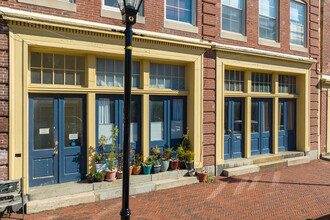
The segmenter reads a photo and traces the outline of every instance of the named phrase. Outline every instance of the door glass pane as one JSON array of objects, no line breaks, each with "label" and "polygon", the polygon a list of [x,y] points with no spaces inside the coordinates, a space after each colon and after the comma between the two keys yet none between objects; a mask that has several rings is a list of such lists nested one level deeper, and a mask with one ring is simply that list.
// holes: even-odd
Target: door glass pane
[{"label": "door glass pane", "polygon": [[65,147],[78,146],[82,146],[83,144],[83,113],[82,98],[65,98],[64,101],[64,112],[65,116],[64,120],[65,138]]},{"label": "door glass pane", "polygon": [[54,147],[55,142],[54,137],[54,99],[52,98],[34,98],[34,110],[33,114],[34,132],[34,150],[53,149]]},{"label": "door glass pane", "polygon": [[284,130],[284,102],[280,101],[282,102],[279,102],[279,111],[278,109],[279,113],[279,120],[278,118],[279,122],[278,120],[279,126],[279,130]]},{"label": "door glass pane", "polygon": [[266,131],[270,131],[270,120],[272,120],[271,116],[271,112],[270,105],[271,107],[270,101],[264,101],[263,104],[263,129],[264,133]]},{"label": "door glass pane", "polygon": [[227,134],[229,127],[228,118],[229,120],[229,114],[228,116],[229,112],[229,103],[227,99],[225,102],[225,126],[224,133]]},{"label": "door glass pane", "polygon": [[138,138],[138,106],[136,101],[131,101],[131,113],[130,111],[131,116],[130,133],[130,143],[137,142]]},{"label": "door glass pane", "polygon": [[106,136],[107,140],[106,144],[111,144],[112,140],[112,131],[114,130],[115,122],[115,105],[114,101],[107,98],[100,98],[98,101],[98,138],[99,140],[102,136]]},{"label": "door glass pane", "polygon": [[177,139],[182,138],[183,134],[183,100],[181,99],[173,99],[172,105],[171,120],[171,139]]},{"label": "door glass pane", "polygon": [[288,103],[288,130],[294,130],[295,128],[295,100],[289,100]]},{"label": "door glass pane", "polygon": [[155,141],[164,140],[164,101],[151,101],[151,107],[150,105],[151,110],[150,114],[151,114],[150,133],[150,137],[151,141]]},{"label": "door glass pane", "polygon": [[259,101],[252,101],[251,108],[251,130],[252,134],[254,132],[259,132]]},{"label": "door glass pane", "polygon": [[242,134],[243,128],[242,105],[242,101],[234,101],[234,134]]}]

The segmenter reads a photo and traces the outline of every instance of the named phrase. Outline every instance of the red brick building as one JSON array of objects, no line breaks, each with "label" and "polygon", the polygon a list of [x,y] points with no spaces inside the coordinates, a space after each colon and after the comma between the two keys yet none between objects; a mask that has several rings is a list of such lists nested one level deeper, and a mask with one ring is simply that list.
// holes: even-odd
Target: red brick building
[{"label": "red brick building", "polygon": [[[319,146],[319,78],[317,67],[319,60],[319,1],[313,0],[230,1],[210,0],[187,0],[181,5],[175,1],[146,1],[133,30],[143,35],[134,37],[137,85],[132,94],[136,97],[137,119],[132,126],[137,138],[133,142],[136,150],[148,157],[150,148],[154,146],[175,146],[188,127],[195,156],[195,167],[207,167],[211,173],[219,175],[222,171],[225,160],[293,150],[303,151],[313,159],[318,158]],[[60,164],[73,155],[61,155],[68,146],[73,147],[80,143],[82,156],[79,173],[83,176],[92,168],[92,153],[87,152],[88,148],[96,149],[97,141],[104,129],[111,130],[122,118],[121,114],[107,117],[102,110],[114,103],[121,103],[122,90],[120,65],[123,58],[123,37],[118,31],[123,29],[120,14],[111,1],[102,0],[88,1],[9,0],[0,2],[1,27],[0,62],[0,179],[11,179],[23,176],[30,183],[26,187],[76,180],[84,177],[67,177],[62,173],[68,172]],[[69,108],[74,110],[74,117],[81,121],[69,121],[76,126],[67,134],[64,128],[66,99],[71,103],[77,103]],[[59,155],[41,157],[36,149],[54,149]],[[51,148],[40,146],[46,143],[55,143]],[[40,116],[43,112],[49,112],[52,117]],[[113,106],[116,112],[120,112],[120,104]],[[107,72],[113,62],[116,70]],[[43,106],[47,101],[53,100],[48,107]],[[70,58],[76,66],[69,67]],[[51,170],[37,168],[50,166]],[[111,122],[113,116],[116,123]]]}]

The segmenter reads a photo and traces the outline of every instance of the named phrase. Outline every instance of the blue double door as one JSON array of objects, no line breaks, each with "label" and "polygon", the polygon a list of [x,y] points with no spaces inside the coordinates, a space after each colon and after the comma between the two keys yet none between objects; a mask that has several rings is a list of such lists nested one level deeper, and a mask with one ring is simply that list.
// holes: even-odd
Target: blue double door
[{"label": "blue double door", "polygon": [[245,120],[244,115],[245,103],[244,99],[240,98],[225,98],[225,115],[224,138],[224,159],[240,158],[244,156],[244,133],[245,127],[244,129]]},{"label": "blue double door", "polygon": [[86,174],[86,122],[85,118],[86,114],[86,110],[85,97],[76,95],[29,95],[29,184],[31,187],[36,186],[82,180]]},{"label": "blue double door", "polygon": [[278,150],[279,152],[286,151],[291,151],[296,150],[296,100],[294,99],[279,99],[279,103],[278,108],[279,113],[278,118],[279,116],[279,122],[278,129],[279,127],[278,136]]},{"label": "blue double door", "polygon": [[273,120],[272,113],[272,99],[252,99],[251,106],[251,155],[253,156],[263,154],[268,154],[272,152],[272,118]]}]

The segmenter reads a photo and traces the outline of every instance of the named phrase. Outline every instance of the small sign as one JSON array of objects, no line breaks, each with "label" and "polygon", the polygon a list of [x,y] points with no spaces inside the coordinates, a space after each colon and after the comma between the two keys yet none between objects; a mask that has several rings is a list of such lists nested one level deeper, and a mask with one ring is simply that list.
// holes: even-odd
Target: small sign
[{"label": "small sign", "polygon": [[77,140],[78,138],[78,133],[74,133],[76,134],[69,134],[69,140]]},{"label": "small sign", "polygon": [[40,128],[39,130],[39,134],[49,134],[49,130],[51,129],[48,128]]}]

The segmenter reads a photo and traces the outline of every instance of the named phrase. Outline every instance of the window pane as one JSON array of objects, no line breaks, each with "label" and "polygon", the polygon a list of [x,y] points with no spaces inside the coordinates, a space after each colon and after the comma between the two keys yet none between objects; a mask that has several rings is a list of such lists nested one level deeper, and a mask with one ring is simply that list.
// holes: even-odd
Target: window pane
[{"label": "window pane", "polygon": [[158,77],[157,80],[157,88],[164,88],[164,77]]},{"label": "window pane", "polygon": [[85,70],[85,57],[81,56],[76,56],[76,70]]},{"label": "window pane", "polygon": [[132,87],[139,88],[140,86],[140,76],[138,75],[133,75],[132,82]]},{"label": "window pane", "polygon": [[45,53],[43,53],[43,68],[53,68],[53,54]]},{"label": "window pane", "polygon": [[131,101],[131,110],[130,114],[131,116],[130,133],[130,142],[133,143],[138,141],[138,116],[137,105],[136,101]]},{"label": "window pane", "polygon": [[36,69],[32,68],[31,71],[31,83],[36,83],[40,84],[41,82],[41,71],[40,69]]},{"label": "window pane", "polygon": [[115,79],[115,87],[123,87],[123,74],[116,74]]},{"label": "window pane", "polygon": [[104,0],[104,5],[112,7],[118,8],[118,5],[117,0]]},{"label": "window pane", "polygon": [[84,79],[85,73],[86,72],[83,72],[79,71],[81,72],[76,72],[76,85],[84,85],[85,83]]},{"label": "window pane", "polygon": [[305,5],[300,3],[291,1],[290,4],[290,43],[296,44],[300,45],[305,46],[305,22],[306,24],[305,17],[306,12],[305,8]]},{"label": "window pane", "polygon": [[251,106],[251,130],[252,134],[254,132],[259,132],[259,102],[257,101],[252,101]]},{"label": "window pane", "polygon": [[103,71],[104,73],[105,69],[105,59],[101,58],[97,58],[97,71]]},{"label": "window pane", "polygon": [[151,120],[150,127],[151,125],[150,132],[150,140],[153,141],[160,140],[164,140],[164,102],[162,101],[152,101],[150,102],[151,106]]},{"label": "window pane", "polygon": [[276,20],[271,18],[268,18],[260,16],[259,19],[259,37],[267,39],[276,41]]},{"label": "window pane", "polygon": [[191,0],[179,0],[179,8],[184,9],[192,10],[191,9]]},{"label": "window pane", "polygon": [[242,11],[237,9],[230,8],[225,6],[223,6],[222,13],[222,29],[225,30],[238,33],[242,33]]},{"label": "window pane", "polygon": [[166,0],[166,5],[177,7],[178,5],[178,0]]},{"label": "window pane", "polygon": [[54,54],[54,68],[59,69],[64,69],[64,55],[58,54]]},{"label": "window pane", "polygon": [[179,88],[180,90],[184,90],[185,88],[185,79],[183,78],[179,78]]},{"label": "window pane", "polygon": [[183,100],[181,99],[173,99],[172,104],[172,112],[171,117],[172,115],[171,122],[171,139],[175,139],[182,138],[183,132]]},{"label": "window pane", "polygon": [[183,10],[179,9],[179,21],[187,23],[191,23],[191,11],[189,10]]},{"label": "window pane", "polygon": [[243,0],[222,0],[222,4],[224,4],[232,7],[237,8],[243,9]]},{"label": "window pane", "polygon": [[295,101],[293,100],[289,100],[288,103],[288,130],[294,130],[295,128]]},{"label": "window pane", "polygon": [[165,88],[167,89],[171,89],[171,78],[167,77],[165,79]]},{"label": "window pane", "polygon": [[152,76],[150,78],[150,88],[156,88],[156,77]]},{"label": "window pane", "polygon": [[102,135],[108,138],[107,144],[111,144],[112,140],[112,132],[114,128],[115,122],[115,105],[114,101],[106,98],[100,98],[98,101],[98,128],[98,139],[100,139]]},{"label": "window pane", "polygon": [[284,102],[280,101],[278,107],[279,105],[279,119],[278,124],[279,122],[279,130],[284,130]]},{"label": "window pane", "polygon": [[114,60],[112,59],[106,59],[106,72],[110,73],[114,73]]},{"label": "window pane", "polygon": [[41,67],[41,53],[35,52],[31,52],[31,67]]},{"label": "window pane", "polygon": [[157,75],[163,77],[164,77],[164,64],[158,64]]},{"label": "window pane", "polygon": [[174,8],[174,7],[167,6],[166,9],[166,18],[172,20],[178,21],[179,20],[178,16],[179,18],[178,12],[178,8]]},{"label": "window pane", "polygon": [[118,73],[123,73],[123,61],[121,60],[115,60],[115,72]]},{"label": "window pane", "polygon": [[165,67],[165,76],[171,77],[171,65],[166,64]]},{"label": "window pane", "polygon": [[224,133],[227,134],[229,127],[228,119],[229,117],[229,103],[227,99],[225,102],[225,121],[224,128],[225,126]]},{"label": "window pane", "polygon": [[105,77],[104,73],[97,73],[97,86],[104,86],[105,85],[105,81],[104,77]]},{"label": "window pane", "polygon": [[140,62],[133,62],[133,72],[132,70],[133,74],[140,74]]},{"label": "window pane", "polygon": [[51,84],[53,83],[53,79],[52,70],[43,70],[43,84]]},{"label": "window pane", "polygon": [[75,68],[75,57],[73,56],[66,55],[66,69],[70,69],[74,70]]},{"label": "window pane", "polygon": [[114,87],[114,74],[106,74],[106,86],[110,87]]},{"label": "window pane", "polygon": [[276,0],[259,0],[259,14],[262,15],[269,17],[276,18],[277,5]]},{"label": "window pane", "polygon": [[63,86],[64,82],[64,71],[62,70],[56,70],[54,71],[55,73],[54,80],[55,82],[53,83],[58,84],[62,84]]},{"label": "window pane", "polygon": [[153,63],[151,63],[150,66],[150,75],[156,75],[157,71],[157,64]]},{"label": "window pane", "polygon": [[66,74],[66,81],[65,79],[66,83],[64,84],[70,85],[74,85],[74,72],[72,71],[67,71]]},{"label": "window pane", "polygon": [[271,107],[271,101],[264,101],[263,104],[263,129],[264,133],[266,131],[270,131],[270,120],[272,120],[271,115],[271,110],[270,105]]},{"label": "window pane", "polygon": [[241,134],[243,130],[242,109],[242,102],[240,101],[235,101],[234,104],[234,134]]},{"label": "window pane", "polygon": [[82,98],[65,98],[64,100],[65,112],[65,123],[64,127],[65,131],[65,147],[78,146],[82,146],[83,144],[83,123],[82,108],[83,110],[82,103]]}]

